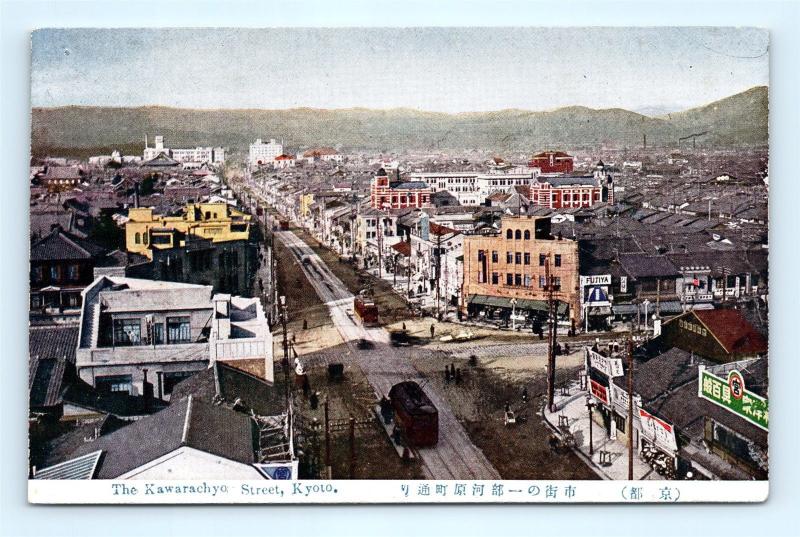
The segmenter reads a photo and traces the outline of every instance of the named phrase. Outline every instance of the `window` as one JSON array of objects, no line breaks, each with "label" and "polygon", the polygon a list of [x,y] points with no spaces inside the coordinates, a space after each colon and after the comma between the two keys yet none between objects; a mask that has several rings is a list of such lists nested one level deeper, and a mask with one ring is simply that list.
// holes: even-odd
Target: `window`
[{"label": "window", "polygon": [[167,319],[168,343],[172,344],[179,343],[187,343],[191,342],[191,336],[190,317],[172,317]]},{"label": "window", "polygon": [[506,239],[511,239],[513,238],[513,234],[512,230],[508,229],[506,233]]},{"label": "window", "polygon": [[522,286],[522,275],[520,274],[516,274],[515,277],[515,285],[518,286]]},{"label": "window", "polygon": [[185,372],[165,372],[163,375],[163,388],[165,396],[171,393],[176,385],[183,380],[193,375],[196,371],[187,371]]},{"label": "window", "polygon": [[554,259],[554,264],[556,267],[560,267],[561,265],[561,255],[559,254],[555,254]]},{"label": "window", "polygon": [[114,319],[114,345],[118,346],[137,345],[141,344],[141,324],[140,319],[136,318],[132,319]]},{"label": "window", "polygon": [[148,244],[149,238],[148,233],[146,232],[144,233],[143,234],[143,242],[146,246]]},{"label": "window", "polygon": [[521,264],[522,262],[522,254],[518,252],[516,253],[515,254],[515,264]]},{"label": "window", "polygon": [[545,288],[546,286],[546,277],[544,276],[539,276],[539,287],[541,288]]},{"label": "window", "polygon": [[515,239],[518,240],[522,238],[522,235],[520,230],[516,230],[515,233]]},{"label": "window", "polygon": [[44,271],[43,272],[43,267],[39,266],[38,266],[32,268],[31,274],[32,276],[32,280],[35,282],[40,282],[42,281],[44,277],[43,275]]},{"label": "window", "polygon": [[526,265],[530,265],[531,259],[530,253],[526,252],[525,254],[524,252],[524,264]]},{"label": "window", "polygon": [[71,281],[75,281],[79,280],[79,265],[75,264],[67,266],[67,278]]},{"label": "window", "polygon": [[561,286],[561,278],[559,277],[553,277],[553,282],[554,288],[555,290],[559,290]]},{"label": "window", "polygon": [[141,242],[141,234],[138,232],[136,232],[134,236],[134,240],[135,244],[140,244]]},{"label": "window", "polygon": [[614,419],[615,425],[619,432],[624,434],[626,430],[626,426],[627,420],[626,418],[615,413],[612,414]]},{"label": "window", "polygon": [[546,255],[544,254],[539,254],[539,266],[545,266],[546,259]]},{"label": "window", "polygon": [[491,257],[492,263],[497,263],[499,260],[498,252],[496,251],[492,251]]},{"label": "window", "polygon": [[50,267],[50,275],[51,281],[60,281],[61,275],[61,273],[60,266],[54,265]]},{"label": "window", "polygon": [[524,278],[524,286],[527,287],[531,287],[531,276],[529,275],[525,275]]},{"label": "window", "polygon": [[484,260],[484,254],[485,256],[484,250],[478,250],[478,261],[481,262]]},{"label": "window", "polygon": [[529,230],[525,230],[524,233],[524,239],[526,240],[530,240],[530,232]]},{"label": "window", "polygon": [[498,285],[499,283],[499,275],[497,272],[493,272],[492,275],[491,283],[495,285]]},{"label": "window", "polygon": [[132,375],[113,375],[111,376],[101,376],[96,378],[95,385],[99,392],[112,393],[125,393],[130,394],[132,391]]},{"label": "window", "polygon": [[513,274],[509,273],[507,273],[506,276],[506,285],[509,286],[513,285]]},{"label": "window", "polygon": [[153,344],[164,344],[164,327],[163,323],[157,323],[153,325]]},{"label": "window", "polygon": [[66,306],[72,308],[79,307],[81,304],[81,297],[79,293],[70,293],[65,295]]},{"label": "window", "polygon": [[511,252],[507,252],[506,257],[506,263],[508,264],[512,264],[513,262],[513,253]]}]

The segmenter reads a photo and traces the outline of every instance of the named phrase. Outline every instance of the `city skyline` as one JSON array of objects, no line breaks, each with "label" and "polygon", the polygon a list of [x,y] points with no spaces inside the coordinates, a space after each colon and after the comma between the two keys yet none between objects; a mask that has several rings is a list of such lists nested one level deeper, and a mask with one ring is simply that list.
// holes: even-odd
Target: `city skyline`
[{"label": "city skyline", "polygon": [[[598,108],[623,108],[652,116],[695,107],[768,83],[768,31],[754,28],[421,28],[347,29],[300,28],[255,30],[201,29],[38,30],[33,35],[31,102],[34,107],[82,106],[162,106],[199,109],[280,109],[303,108],[343,109],[354,108],[385,109],[405,108],[431,112],[458,113],[515,109],[542,111],[571,106]],[[557,66],[537,59],[559,57]]]}]

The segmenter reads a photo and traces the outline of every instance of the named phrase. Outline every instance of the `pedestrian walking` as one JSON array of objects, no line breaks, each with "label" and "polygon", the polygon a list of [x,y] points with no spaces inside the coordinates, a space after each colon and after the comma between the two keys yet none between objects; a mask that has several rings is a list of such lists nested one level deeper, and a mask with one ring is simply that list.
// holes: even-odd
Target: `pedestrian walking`
[{"label": "pedestrian walking", "polygon": [[434,338],[435,331],[435,327],[432,323],[430,327],[430,332],[431,338]]},{"label": "pedestrian walking", "polygon": [[522,401],[525,403],[527,403],[529,398],[527,387],[524,387],[522,393]]}]

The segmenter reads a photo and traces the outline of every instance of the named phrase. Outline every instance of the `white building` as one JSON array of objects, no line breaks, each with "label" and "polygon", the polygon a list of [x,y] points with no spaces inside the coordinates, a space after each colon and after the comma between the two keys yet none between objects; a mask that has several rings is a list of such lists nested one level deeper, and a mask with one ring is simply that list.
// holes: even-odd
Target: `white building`
[{"label": "white building", "polygon": [[[425,182],[434,192],[441,191],[446,191],[455,197],[462,206],[476,206],[482,204],[491,193],[497,190],[504,190],[516,186],[530,186],[540,174],[540,170],[536,168],[530,168],[521,173],[498,173],[497,171],[488,173],[470,172],[415,173],[410,173],[407,180]],[[520,172],[516,168],[514,172]]]},{"label": "white building", "polygon": [[155,137],[155,146],[150,148],[145,137],[145,147],[143,157],[145,161],[150,160],[163,153],[177,161],[183,163],[198,163],[219,164],[225,162],[225,152],[223,148],[219,147],[214,148],[210,147],[200,147],[180,149],[171,149],[164,146],[164,137],[159,135]]},{"label": "white building", "polygon": [[275,139],[270,139],[269,143],[264,143],[261,139],[257,139],[249,148],[249,156],[248,161],[251,166],[258,166],[272,164],[275,158],[283,154],[283,144],[277,143]]}]

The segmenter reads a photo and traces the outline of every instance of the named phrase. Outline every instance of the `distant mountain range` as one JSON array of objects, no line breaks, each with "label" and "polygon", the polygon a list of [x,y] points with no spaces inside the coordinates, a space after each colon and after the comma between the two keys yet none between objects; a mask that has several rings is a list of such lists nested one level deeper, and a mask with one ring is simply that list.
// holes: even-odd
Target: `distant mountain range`
[{"label": "distant mountain range", "polygon": [[768,87],[759,86],[701,107],[654,117],[621,109],[597,109],[575,106],[540,112],[511,109],[492,112],[450,114],[403,109],[376,110],[359,108],[330,110],[302,108],[283,110],[240,109],[202,110],[161,107],[83,107],[33,108],[32,113],[32,150],[35,157],[47,154],[83,156],[118,149],[127,154],[141,154],[145,135],[163,134],[167,147],[222,146],[232,150],[245,151],[256,138],[281,138],[287,147],[329,146],[385,152],[407,150],[485,150],[499,153],[517,151],[529,152],[546,148],[641,147],[645,134],[648,146],[676,147],[679,139],[694,134],[706,133],[696,138],[698,146],[719,147],[766,145],[768,141]]}]

